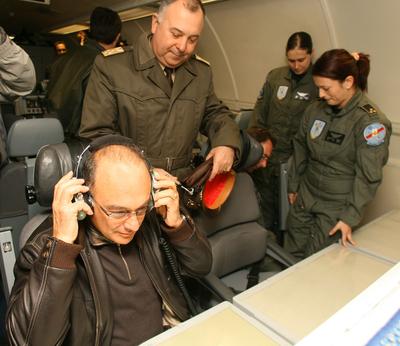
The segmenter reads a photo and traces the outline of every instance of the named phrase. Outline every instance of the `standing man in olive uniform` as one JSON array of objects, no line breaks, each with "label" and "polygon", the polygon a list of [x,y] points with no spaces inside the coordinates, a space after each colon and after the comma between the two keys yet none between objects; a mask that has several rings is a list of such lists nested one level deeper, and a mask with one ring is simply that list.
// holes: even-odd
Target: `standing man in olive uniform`
[{"label": "standing man in olive uniform", "polygon": [[90,27],[89,38],[84,46],[80,46],[64,54],[58,58],[50,68],[50,79],[48,89],[48,97],[51,111],[55,112],[63,126],[66,137],[74,137],[78,134],[81,118],[84,97],[89,77],[95,58],[100,52],[115,48],[120,36],[121,28],[121,20],[118,14],[110,9],[102,7],[98,7],[93,10],[90,20]]},{"label": "standing man in olive uniform", "polygon": [[368,98],[364,93],[367,86],[367,78],[370,68],[368,55],[360,53],[349,54],[345,49],[335,49],[324,53],[313,66],[314,81],[319,88],[320,100],[307,108],[294,143],[294,161],[290,171],[289,184],[289,199],[292,205],[288,218],[289,229],[285,242],[285,248],[298,258],[304,258],[337,241],[340,235],[343,245],[353,244],[352,231],[361,221],[364,208],[373,198],[382,180],[382,169],[388,159],[388,150],[391,131],[391,123],[386,117]]},{"label": "standing man in olive uniform", "polygon": [[210,65],[194,54],[204,23],[204,9],[200,0],[162,0],[158,13],[153,15],[151,34],[144,33],[134,45],[111,54],[104,54],[96,59],[89,82],[85,98],[80,133],[81,137],[92,139],[107,134],[119,133],[133,139],[136,144],[143,149],[153,166],[162,168],[181,178],[189,172],[193,147],[199,130],[210,139],[212,148],[208,156],[213,158],[212,178],[217,174],[231,169],[235,156],[240,154],[240,134],[228,108],[219,101],[214,92]]},{"label": "standing man in olive uniform", "polygon": [[312,40],[309,34],[302,32],[296,32],[289,37],[286,48],[286,53],[289,65],[272,70],[268,75],[258,97],[249,127],[254,126],[268,128],[276,139],[276,145],[266,168],[255,171],[252,175],[261,198],[260,202],[264,227],[269,230],[273,231],[281,242],[281,235],[278,228],[279,212],[279,178],[280,164],[288,161],[293,151],[292,141],[298,129],[299,123],[305,109],[317,96],[317,90],[313,81],[311,71],[311,62],[313,50]]}]

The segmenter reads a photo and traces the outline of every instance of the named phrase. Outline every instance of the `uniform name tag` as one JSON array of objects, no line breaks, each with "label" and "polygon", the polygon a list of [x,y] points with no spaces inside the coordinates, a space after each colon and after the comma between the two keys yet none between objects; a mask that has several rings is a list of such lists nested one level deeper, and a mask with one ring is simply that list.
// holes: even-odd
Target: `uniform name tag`
[{"label": "uniform name tag", "polygon": [[345,137],[345,135],[334,131],[328,131],[326,136],[325,139],[325,140],[334,144],[341,145]]}]

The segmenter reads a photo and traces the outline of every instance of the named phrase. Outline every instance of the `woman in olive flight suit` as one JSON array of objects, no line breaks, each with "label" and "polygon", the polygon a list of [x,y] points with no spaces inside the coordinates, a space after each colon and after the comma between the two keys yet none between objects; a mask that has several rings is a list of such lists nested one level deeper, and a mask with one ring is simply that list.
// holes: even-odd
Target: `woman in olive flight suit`
[{"label": "woman in olive flight suit", "polygon": [[305,109],[317,96],[317,90],[313,81],[311,71],[312,65],[313,43],[310,35],[305,32],[296,32],[289,37],[286,47],[286,54],[288,65],[274,69],[269,72],[257,100],[249,127],[254,126],[268,128],[277,141],[267,167],[256,171],[252,175],[261,198],[261,207],[264,227],[272,231],[281,238],[278,228],[279,210],[279,176],[280,164],[287,161],[292,154],[293,150],[292,140],[298,129],[301,118]]},{"label": "woman in olive flight suit", "polygon": [[372,200],[382,180],[382,169],[388,159],[389,140],[391,133],[391,123],[381,111],[369,99],[365,94],[370,66],[369,56],[362,53],[350,53],[343,49],[334,49],[324,53],[316,62],[312,72],[315,83],[319,89],[320,100],[307,108],[294,141],[294,163],[289,175],[289,200],[292,204],[288,219],[289,230],[285,242],[285,248],[298,258],[307,257],[341,238],[343,245],[354,244],[351,231],[360,223],[365,205]]}]

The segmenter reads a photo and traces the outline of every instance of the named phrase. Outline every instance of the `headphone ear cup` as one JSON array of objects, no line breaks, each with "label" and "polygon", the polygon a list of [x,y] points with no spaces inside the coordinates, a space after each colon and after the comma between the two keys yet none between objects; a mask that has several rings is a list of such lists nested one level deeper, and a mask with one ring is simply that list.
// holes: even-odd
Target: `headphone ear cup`
[{"label": "headphone ear cup", "polygon": [[93,208],[93,200],[90,194],[89,193],[85,193],[84,195],[83,193],[85,203],[89,205],[90,208]]}]

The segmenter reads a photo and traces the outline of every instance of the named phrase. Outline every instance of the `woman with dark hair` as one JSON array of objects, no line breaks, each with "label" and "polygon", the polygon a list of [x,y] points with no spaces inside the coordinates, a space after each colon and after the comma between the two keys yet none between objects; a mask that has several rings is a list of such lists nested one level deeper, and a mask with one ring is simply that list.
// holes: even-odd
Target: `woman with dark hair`
[{"label": "woman with dark hair", "polygon": [[311,36],[305,32],[296,32],[289,37],[286,47],[286,54],[288,65],[270,71],[257,99],[249,127],[257,127],[268,128],[277,141],[267,167],[256,171],[252,175],[261,197],[261,205],[264,227],[272,231],[279,236],[278,222],[279,218],[279,177],[280,163],[287,161],[293,152],[292,140],[298,129],[300,120],[306,107],[317,97],[317,90],[314,84],[311,73],[313,46]]},{"label": "woman with dark hair", "polygon": [[343,49],[334,49],[324,53],[316,62],[312,72],[315,83],[319,89],[320,101],[314,103],[307,108],[294,141],[294,161],[289,174],[289,200],[292,205],[288,218],[289,231],[285,240],[285,248],[297,257],[304,258],[329,245],[341,238],[342,245],[353,244],[352,231],[361,221],[365,205],[372,200],[382,179],[382,168],[388,160],[389,139],[391,134],[391,123],[381,111],[368,98],[365,94],[370,66],[369,56],[362,53],[350,53]]}]

